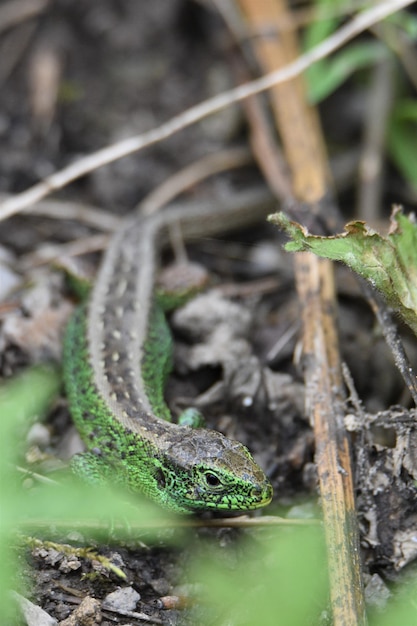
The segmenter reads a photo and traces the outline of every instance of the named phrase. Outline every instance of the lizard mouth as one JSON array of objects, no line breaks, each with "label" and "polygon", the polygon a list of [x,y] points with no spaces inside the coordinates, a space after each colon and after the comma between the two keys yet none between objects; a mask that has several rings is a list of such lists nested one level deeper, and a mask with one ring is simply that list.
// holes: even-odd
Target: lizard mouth
[{"label": "lizard mouth", "polygon": [[271,484],[267,481],[264,485],[252,489],[252,494],[251,494],[254,499],[253,506],[250,508],[259,508],[268,505],[272,501],[273,493],[273,489]]}]

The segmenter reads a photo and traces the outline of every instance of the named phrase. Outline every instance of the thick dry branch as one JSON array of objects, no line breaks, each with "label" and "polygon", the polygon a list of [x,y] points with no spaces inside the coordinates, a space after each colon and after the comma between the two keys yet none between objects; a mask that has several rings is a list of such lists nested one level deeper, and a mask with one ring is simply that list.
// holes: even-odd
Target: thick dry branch
[{"label": "thick dry branch", "polygon": [[[308,413],[315,432],[316,455],[328,556],[330,588],[334,626],[363,626],[366,622],[359,553],[359,537],[356,516],[349,442],[343,425],[343,391],[336,325],[336,304],[333,281],[333,269],[330,262],[320,260],[310,253],[302,253],[295,257],[296,280],[303,317],[303,361]],[[291,171],[293,194],[296,208],[302,206],[325,223],[329,216],[321,214],[328,203],[330,178],[325,149],[316,112],[307,105],[303,81],[298,77],[274,87],[271,96],[277,126]],[[270,72],[288,64],[299,55],[295,33],[288,31],[275,38],[258,36],[254,44],[262,71]],[[247,18],[251,32],[274,32],[275,26],[283,20],[290,22],[285,0],[238,0]]]},{"label": "thick dry branch", "polygon": [[366,623],[361,574],[358,533],[353,480],[354,473],[351,464],[349,442],[344,426],[344,399],[337,337],[335,323],[335,298],[332,263],[328,261],[319,259],[310,253],[300,253],[296,257],[297,288],[303,312],[303,361],[308,411],[314,428],[316,447],[316,455],[328,555],[332,605],[335,626],[348,625],[361,625]]}]

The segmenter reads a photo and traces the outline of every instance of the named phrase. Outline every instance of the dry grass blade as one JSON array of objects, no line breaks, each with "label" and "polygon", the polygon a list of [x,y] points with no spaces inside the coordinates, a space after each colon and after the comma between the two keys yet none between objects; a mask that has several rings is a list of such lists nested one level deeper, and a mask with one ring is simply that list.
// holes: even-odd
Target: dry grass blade
[{"label": "dry grass blade", "polygon": [[0,9],[0,32],[8,29],[36,16],[46,9],[49,4],[50,0],[12,0],[4,4]]}]

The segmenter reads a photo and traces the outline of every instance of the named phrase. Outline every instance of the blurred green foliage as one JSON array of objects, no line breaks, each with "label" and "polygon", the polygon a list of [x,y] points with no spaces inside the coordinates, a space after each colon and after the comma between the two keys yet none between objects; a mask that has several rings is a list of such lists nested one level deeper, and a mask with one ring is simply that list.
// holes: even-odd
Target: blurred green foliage
[{"label": "blurred green foliage", "polygon": [[219,547],[208,546],[194,563],[192,578],[202,583],[204,602],[207,608],[207,619],[205,624],[212,626],[231,624],[235,626],[304,626],[319,624],[319,617],[326,607],[327,601],[327,572],[326,557],[322,527],[305,527],[283,528],[265,532],[258,530],[251,546],[243,544],[243,550],[238,563],[229,563]]},{"label": "blurred green foliage", "polygon": [[[48,538],[54,528],[63,531],[79,528],[96,539],[106,540],[116,520],[122,520],[117,532],[120,538],[129,536],[130,528],[138,525],[144,528],[144,535],[149,542],[158,538],[162,528],[170,528],[172,520],[168,514],[149,502],[144,500],[139,507],[133,505],[125,495],[113,489],[93,489],[68,477],[60,483],[42,484],[34,478],[30,489],[24,483],[32,474],[17,473],[16,465],[22,463],[26,443],[25,434],[30,423],[36,418],[43,417],[60,388],[60,373],[51,368],[41,367],[30,369],[15,378],[3,383],[0,389],[0,538],[0,590],[1,624],[7,624],[6,618],[11,610],[9,596],[11,581],[17,580],[16,531],[20,530],[31,536],[44,536]],[[180,533],[170,534],[170,541],[176,541]]]},{"label": "blurred green foliage", "polygon": [[417,194],[417,100],[404,98],[404,99],[397,101],[393,109],[387,134],[388,148],[391,156],[395,164],[416,194]]},{"label": "blurred green foliage", "polygon": [[[410,99],[407,90],[408,78],[404,70],[400,59],[395,59],[396,49],[402,49],[401,37],[406,38],[410,47],[417,40],[417,15],[403,9],[386,19],[391,28],[385,40],[362,36],[362,40],[352,42],[331,56],[315,63],[306,72],[309,101],[314,104],[319,103],[337,90],[349,78],[356,75],[361,70],[370,70],[381,60],[391,57],[398,66],[398,73],[396,79],[396,95],[387,130],[387,151],[392,162],[410,186],[414,193],[417,193],[417,101]],[[304,49],[309,50],[334,32],[341,23],[344,16],[349,15],[352,9],[350,0],[317,0],[314,4],[316,19],[312,21],[305,30],[303,40]],[[362,85],[365,79],[362,71],[360,78]]]}]

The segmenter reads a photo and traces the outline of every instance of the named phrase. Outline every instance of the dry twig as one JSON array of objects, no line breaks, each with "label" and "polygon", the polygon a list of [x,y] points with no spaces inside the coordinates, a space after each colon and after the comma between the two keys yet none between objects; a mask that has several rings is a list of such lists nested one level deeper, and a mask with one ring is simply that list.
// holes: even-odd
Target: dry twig
[{"label": "dry twig", "polygon": [[6,30],[38,15],[47,8],[50,3],[50,0],[12,0],[4,4],[0,9],[0,32]]},{"label": "dry twig", "polygon": [[304,55],[299,56],[287,65],[256,80],[220,94],[193,107],[172,118],[158,127],[142,134],[128,138],[80,159],[19,194],[0,204],[0,220],[5,219],[40,200],[54,191],[62,188],[71,182],[102,166],[162,140],[208,116],[248,97],[298,76],[317,60],[324,58],[360,33],[389,15],[412,3],[414,0],[387,0],[359,14],[324,41]]}]

